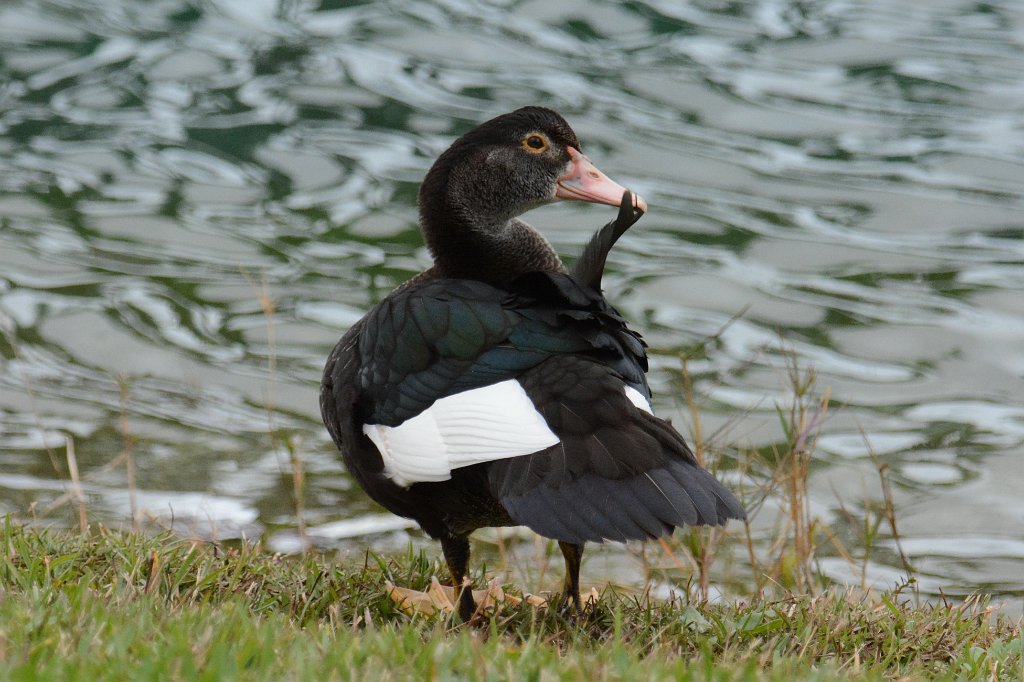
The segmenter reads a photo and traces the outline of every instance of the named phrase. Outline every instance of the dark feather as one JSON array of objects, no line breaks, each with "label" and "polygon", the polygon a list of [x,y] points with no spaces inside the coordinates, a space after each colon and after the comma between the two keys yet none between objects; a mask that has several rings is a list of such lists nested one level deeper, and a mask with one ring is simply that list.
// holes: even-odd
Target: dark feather
[{"label": "dark feather", "polygon": [[[675,525],[719,525],[729,518],[743,518],[742,508],[732,495],[698,464],[682,437],[667,423],[637,408],[625,397],[623,380],[610,367],[594,360],[572,355],[551,359],[522,374],[518,380],[561,442],[538,453],[490,463],[488,473],[491,488],[515,521],[556,539],[571,542],[653,538],[670,532]],[[566,535],[552,535],[556,527],[566,530]]]},{"label": "dark feather", "polygon": [[[519,495],[500,498],[514,522],[525,525],[545,536],[571,543],[652,539],[670,534],[675,526],[720,525],[730,518],[744,518],[739,502],[707,472],[694,465],[671,459],[663,466],[620,481],[587,474],[555,488],[540,484]],[[718,500],[711,508],[694,504],[693,499],[709,499]]]},{"label": "dark feather", "polygon": [[575,280],[595,290],[600,291],[604,268],[609,252],[619,238],[644,215],[643,211],[634,206],[634,195],[628,189],[623,196],[616,219],[608,223],[592,237],[572,269],[572,275]]}]

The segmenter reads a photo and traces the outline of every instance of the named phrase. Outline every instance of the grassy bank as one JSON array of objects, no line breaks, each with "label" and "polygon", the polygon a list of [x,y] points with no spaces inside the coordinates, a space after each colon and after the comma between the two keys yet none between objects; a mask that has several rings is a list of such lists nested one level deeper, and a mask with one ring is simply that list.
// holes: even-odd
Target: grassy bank
[{"label": "grassy bank", "polygon": [[7,521],[0,529],[0,679],[366,680],[387,679],[525,679],[543,680],[666,679],[872,679],[950,677],[1020,680],[1024,674],[1022,625],[994,615],[980,602],[915,609],[892,595],[862,597],[831,591],[812,597],[793,596],[734,604],[656,602],[606,591],[589,617],[576,624],[552,610],[505,604],[480,628],[463,627],[449,618],[408,615],[386,596],[385,580],[411,587],[424,587],[443,570],[420,556],[339,564],[324,556],[282,557],[251,547],[226,548],[172,537],[102,532],[68,534],[29,529]]}]

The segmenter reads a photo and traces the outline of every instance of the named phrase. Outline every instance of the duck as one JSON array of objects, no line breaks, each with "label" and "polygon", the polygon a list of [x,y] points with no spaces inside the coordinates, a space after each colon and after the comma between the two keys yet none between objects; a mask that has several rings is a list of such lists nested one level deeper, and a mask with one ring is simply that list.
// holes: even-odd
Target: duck
[{"label": "duck", "polygon": [[[602,173],[584,153],[576,134],[561,115],[545,107],[527,106],[484,122],[455,140],[428,170],[418,192],[419,226],[434,264],[392,291],[343,335],[326,360],[319,396],[323,421],[350,475],[370,498],[394,514],[414,520],[427,535],[440,542],[462,621],[478,616],[469,576],[470,534],[484,527],[522,526],[557,542],[566,563],[561,603],[581,615],[580,570],[585,543],[657,539],[683,526],[719,525],[745,516],[739,500],[699,464],[681,433],[652,411],[645,342],[601,293],[606,256],[618,238],[648,210],[646,202]],[[557,201],[579,201],[620,207],[617,216],[594,235],[570,271],[545,237],[519,217],[527,211]]]}]

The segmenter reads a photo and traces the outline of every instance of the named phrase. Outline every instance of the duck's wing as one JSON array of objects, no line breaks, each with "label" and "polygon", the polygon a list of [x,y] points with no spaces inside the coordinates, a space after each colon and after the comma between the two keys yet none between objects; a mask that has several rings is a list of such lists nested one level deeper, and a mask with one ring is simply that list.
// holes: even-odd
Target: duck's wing
[{"label": "duck's wing", "polygon": [[599,294],[558,273],[531,273],[503,290],[473,280],[433,280],[392,293],[360,322],[358,331],[349,333],[346,353],[336,350],[325,373],[321,400],[325,423],[345,421],[336,414],[349,408],[363,433],[372,440],[383,461],[365,463],[364,468],[386,471],[397,485],[446,480],[455,468],[541,451],[558,440],[519,381],[521,374],[550,359],[575,354],[603,361],[634,393],[650,399],[645,379],[646,359],[642,341]]}]

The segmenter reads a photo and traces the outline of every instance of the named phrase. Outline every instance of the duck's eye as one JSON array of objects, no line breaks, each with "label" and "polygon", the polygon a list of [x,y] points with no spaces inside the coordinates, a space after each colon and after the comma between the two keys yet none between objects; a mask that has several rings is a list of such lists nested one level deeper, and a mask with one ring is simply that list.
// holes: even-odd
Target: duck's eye
[{"label": "duck's eye", "polygon": [[528,151],[532,153],[539,153],[548,149],[549,143],[546,137],[540,134],[535,133],[526,136],[522,142],[523,147]]}]

